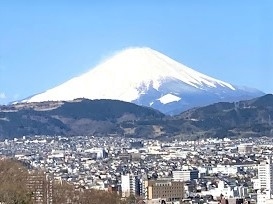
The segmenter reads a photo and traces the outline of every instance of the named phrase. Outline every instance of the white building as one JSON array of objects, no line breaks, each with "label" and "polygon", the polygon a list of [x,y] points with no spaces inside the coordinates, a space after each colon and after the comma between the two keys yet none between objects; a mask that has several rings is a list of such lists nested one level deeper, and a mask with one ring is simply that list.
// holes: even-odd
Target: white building
[{"label": "white building", "polygon": [[266,199],[268,199],[272,198],[273,190],[273,168],[272,157],[270,157],[265,161],[261,162],[258,167],[258,177],[260,181],[260,189],[263,190],[270,192],[268,193],[269,197]]},{"label": "white building", "polygon": [[51,154],[48,155],[48,158],[64,158],[65,156],[65,151],[63,150],[53,150],[52,149]]},{"label": "white building", "polygon": [[105,150],[102,148],[93,148],[91,149],[86,149],[85,152],[88,153],[95,153],[96,154],[96,158],[99,159],[100,159],[104,158],[105,154]]},{"label": "white building", "polygon": [[258,190],[261,189],[260,179],[258,178],[254,178],[256,179],[252,179],[253,185],[254,190]]},{"label": "white building", "polygon": [[139,195],[140,191],[140,181],[138,177],[134,175],[126,174],[121,176],[121,183],[122,197],[129,197],[131,195]]},{"label": "white building", "polygon": [[220,173],[228,175],[236,175],[238,172],[238,167],[229,165],[219,165],[221,164],[217,165],[216,167],[213,167],[212,172],[215,173]]},{"label": "white building", "polygon": [[173,180],[176,181],[182,180],[184,181],[188,181],[196,179],[200,178],[199,177],[199,170],[195,169],[190,169],[186,170],[174,171],[172,172],[173,176]]},{"label": "white building", "polygon": [[233,198],[235,197],[235,193],[234,189],[225,183],[224,181],[220,180],[218,184],[217,188],[213,188],[207,191],[203,191],[202,190],[201,195],[212,195],[215,199],[221,195],[221,193],[224,197],[225,198]]},{"label": "white building", "polygon": [[252,143],[248,143],[244,144],[241,144],[237,146],[238,148],[238,153],[243,154],[245,154],[252,153],[253,145]]},{"label": "white building", "polygon": [[262,191],[264,192],[258,191],[257,196],[257,204],[267,204],[268,202],[269,200],[270,202],[270,196],[269,191]]}]

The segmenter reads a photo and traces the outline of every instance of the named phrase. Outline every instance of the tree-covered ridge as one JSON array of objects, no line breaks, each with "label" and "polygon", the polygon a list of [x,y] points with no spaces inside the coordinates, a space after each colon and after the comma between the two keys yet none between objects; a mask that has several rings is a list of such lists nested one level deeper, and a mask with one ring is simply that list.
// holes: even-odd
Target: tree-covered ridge
[{"label": "tree-covered ridge", "polygon": [[269,136],[273,135],[273,95],[265,95],[265,96],[250,100],[231,103],[225,102],[218,103],[203,107],[192,109],[175,116],[167,116],[155,110],[130,103],[113,100],[93,100],[79,99],[75,101],[67,102],[49,102],[20,104],[9,106],[0,106],[0,139],[19,137],[25,135],[63,135],[67,136],[84,135],[105,136],[110,135],[114,135],[130,137],[155,138],[170,138],[193,139],[204,137],[220,137]]}]

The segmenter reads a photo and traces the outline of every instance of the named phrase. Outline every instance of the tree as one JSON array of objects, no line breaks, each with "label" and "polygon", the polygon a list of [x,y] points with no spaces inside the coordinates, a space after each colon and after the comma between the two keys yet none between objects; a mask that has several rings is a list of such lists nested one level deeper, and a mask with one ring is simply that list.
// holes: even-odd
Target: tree
[{"label": "tree", "polygon": [[65,204],[69,203],[76,204],[126,204],[129,202],[123,202],[117,194],[99,190],[80,188],[76,189],[75,186],[67,182],[58,182],[48,179],[47,175],[43,172],[38,170],[30,170],[24,165],[18,161],[11,159],[4,160],[0,160],[0,203],[11,204],[26,204],[37,203],[39,200],[39,203],[47,203],[48,199],[50,199],[50,203],[57,204]]},{"label": "tree", "polygon": [[100,190],[88,189],[83,189],[80,193],[79,199],[80,203],[91,204],[98,204],[96,203],[105,204],[120,204],[121,202],[120,198],[117,194],[104,191]]},{"label": "tree", "polygon": [[74,203],[79,199],[76,193],[74,186],[66,182],[54,182],[53,185],[53,203],[59,204]]},{"label": "tree", "polygon": [[0,160],[0,201],[1,203],[12,204],[24,204],[31,203],[31,193],[28,189],[27,187],[28,171],[26,167],[21,163],[15,160],[5,159],[4,160]]}]

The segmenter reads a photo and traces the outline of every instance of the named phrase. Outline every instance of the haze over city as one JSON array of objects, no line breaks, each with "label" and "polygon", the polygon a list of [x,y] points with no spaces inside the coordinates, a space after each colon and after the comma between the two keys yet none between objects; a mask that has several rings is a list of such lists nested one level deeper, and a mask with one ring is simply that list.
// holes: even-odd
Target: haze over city
[{"label": "haze over city", "polygon": [[117,1],[108,3],[83,1],[79,2],[53,1],[40,2],[34,1],[23,2],[19,1],[11,1],[1,2],[0,11],[0,104],[5,104],[17,100],[45,91],[87,71],[119,50],[129,47],[150,47],[161,52],[177,61],[198,71],[221,80],[234,84],[256,88],[266,93],[273,93],[273,85],[270,79],[273,74],[273,48],[272,26],[273,21],[272,6],[272,1],[234,1],[225,2],[205,1],[174,1],[170,2],[146,1],[131,2]]}]

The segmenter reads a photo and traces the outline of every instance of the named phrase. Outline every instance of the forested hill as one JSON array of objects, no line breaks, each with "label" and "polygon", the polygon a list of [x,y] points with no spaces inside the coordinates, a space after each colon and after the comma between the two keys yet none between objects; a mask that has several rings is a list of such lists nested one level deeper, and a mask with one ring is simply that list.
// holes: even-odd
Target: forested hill
[{"label": "forested hill", "polygon": [[261,97],[246,101],[242,101],[234,103],[222,102],[203,107],[192,109],[175,116],[166,116],[158,111],[153,109],[115,100],[95,100],[79,99],[68,102],[57,102],[23,103],[0,107],[0,138],[8,138],[19,137],[25,135],[65,135],[69,136],[78,135],[86,135],[103,136],[112,135],[132,137],[153,138],[171,138],[194,139],[202,137],[234,137],[257,136],[273,136],[273,95],[269,94]]}]

